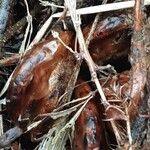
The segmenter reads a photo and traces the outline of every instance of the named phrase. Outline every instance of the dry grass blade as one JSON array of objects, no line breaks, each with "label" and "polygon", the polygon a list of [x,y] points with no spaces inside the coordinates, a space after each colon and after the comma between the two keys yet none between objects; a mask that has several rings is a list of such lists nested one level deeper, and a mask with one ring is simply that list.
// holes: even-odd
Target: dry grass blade
[{"label": "dry grass blade", "polygon": [[29,45],[32,33],[33,29],[32,22],[32,17],[29,11],[29,9],[28,4],[26,0],[24,0],[26,6],[27,12],[27,20],[28,24],[25,32],[24,39],[20,48],[19,53],[23,53]]},{"label": "dry grass blade", "polygon": [[13,74],[15,72],[13,71],[11,75],[9,77],[3,88],[0,93],[0,97],[5,93],[8,88],[9,85]]},{"label": "dry grass blade", "polygon": [[94,95],[94,92],[90,92],[87,96],[82,97],[71,101],[66,103],[63,105],[55,109],[53,112],[56,112],[67,106],[69,106],[71,104],[77,103],[82,101],[88,98],[93,95]]},{"label": "dry grass blade", "polygon": [[[97,6],[95,6],[88,8],[84,8],[80,10],[77,10],[77,14],[83,15],[84,14],[89,14],[101,12],[112,11],[121,9],[125,9],[134,7],[135,1],[133,0],[129,1],[121,2],[106,4]],[[150,5],[150,0],[145,0],[144,3],[144,5]]]},{"label": "dry grass blade", "polygon": [[50,113],[39,115],[42,116],[49,116],[54,119],[58,119],[58,118],[67,116],[71,114],[72,112],[76,111],[78,107],[84,104],[84,102],[82,102],[78,104],[65,110],[59,111],[53,110],[55,111]]},{"label": "dry grass blade", "polygon": [[38,126],[42,121],[42,120],[34,122],[32,124],[27,127],[27,131],[29,131]]}]

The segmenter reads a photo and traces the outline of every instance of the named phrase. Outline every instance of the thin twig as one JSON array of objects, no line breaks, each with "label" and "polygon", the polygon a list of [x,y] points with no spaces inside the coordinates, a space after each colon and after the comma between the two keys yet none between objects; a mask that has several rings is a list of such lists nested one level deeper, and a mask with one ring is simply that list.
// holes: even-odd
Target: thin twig
[{"label": "thin twig", "polygon": [[53,30],[51,32],[54,38],[58,39],[61,44],[65,47],[72,53],[73,53],[74,55],[75,51],[73,51],[71,47],[67,46],[59,36],[59,33]]},{"label": "thin twig", "polygon": [[95,71],[95,64],[92,59],[86,46],[85,43],[82,31],[81,30],[80,23],[81,25],[80,18],[81,17],[76,14],[76,10],[75,6],[76,4],[69,0],[65,0],[65,2],[71,15],[71,20],[72,18],[73,23],[77,36],[80,47],[80,52],[84,54],[84,57],[89,67],[90,73],[91,71],[91,76],[93,79],[95,83],[102,100],[101,100],[104,106],[106,107],[110,105],[108,101],[107,101],[101,86],[97,77],[97,75]]}]

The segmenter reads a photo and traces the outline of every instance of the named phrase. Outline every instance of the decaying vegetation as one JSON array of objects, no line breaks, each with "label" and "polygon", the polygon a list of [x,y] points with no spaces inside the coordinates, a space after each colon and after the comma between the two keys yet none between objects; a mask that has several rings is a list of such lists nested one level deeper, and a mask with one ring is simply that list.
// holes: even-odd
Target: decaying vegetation
[{"label": "decaying vegetation", "polygon": [[148,150],[150,145],[150,124],[149,120],[150,116],[150,48],[149,44],[150,40],[150,0],[119,1],[108,0],[59,0],[49,1],[35,0],[25,1],[2,0],[0,2],[0,26],[0,80],[1,98],[0,105],[1,112],[0,125],[1,131],[0,144],[0,148],[23,149],[56,150],[97,150],[118,149],[130,150],[139,149]]}]

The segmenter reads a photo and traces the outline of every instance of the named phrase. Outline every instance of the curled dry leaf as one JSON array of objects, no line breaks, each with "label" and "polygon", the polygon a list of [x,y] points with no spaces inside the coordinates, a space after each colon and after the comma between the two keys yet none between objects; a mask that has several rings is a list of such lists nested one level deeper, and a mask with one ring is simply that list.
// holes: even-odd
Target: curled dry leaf
[{"label": "curled dry leaf", "polygon": [[[6,105],[7,113],[11,121],[13,121],[15,125],[19,124],[21,128],[26,129],[26,126],[21,126],[23,121],[27,120],[27,122],[32,122],[35,117],[40,114],[44,113],[48,113],[55,109],[58,104],[59,106],[58,100],[60,96],[64,93],[68,83],[71,76],[76,62],[73,54],[68,51],[58,40],[52,37],[48,37],[47,39],[33,47],[32,49],[27,52],[23,58],[20,63],[16,68],[9,86],[7,95],[6,100]],[[64,42],[67,46],[71,45],[72,38],[73,36],[71,32],[67,32],[60,33],[60,37]],[[14,139],[16,138],[18,137],[14,137]]]},{"label": "curled dry leaf", "polygon": [[[111,58],[112,59],[116,59],[120,57],[127,56],[129,51],[130,51],[130,43],[131,37],[129,34],[129,30],[128,30],[130,26],[128,22],[127,24],[127,20],[128,18],[126,14],[122,14],[118,15],[119,14],[114,14],[110,16],[106,16],[102,19],[98,21],[98,24],[92,36],[91,43],[90,41],[89,47],[89,51],[95,63],[100,64],[102,64]],[[87,37],[91,27],[90,25],[83,29],[83,33],[85,38]]]},{"label": "curled dry leaf", "polygon": [[[107,147],[104,129],[104,125],[102,121],[102,118],[103,114],[102,109],[99,104],[96,98],[96,96],[89,101],[80,115],[75,124],[74,136],[73,141],[73,149],[79,150],[84,149],[84,150],[99,149],[107,149]],[[83,97],[89,94],[91,91],[92,90],[88,83],[85,83],[82,81],[78,81],[79,84],[79,82],[82,84],[76,88],[75,89],[75,98]]]}]

